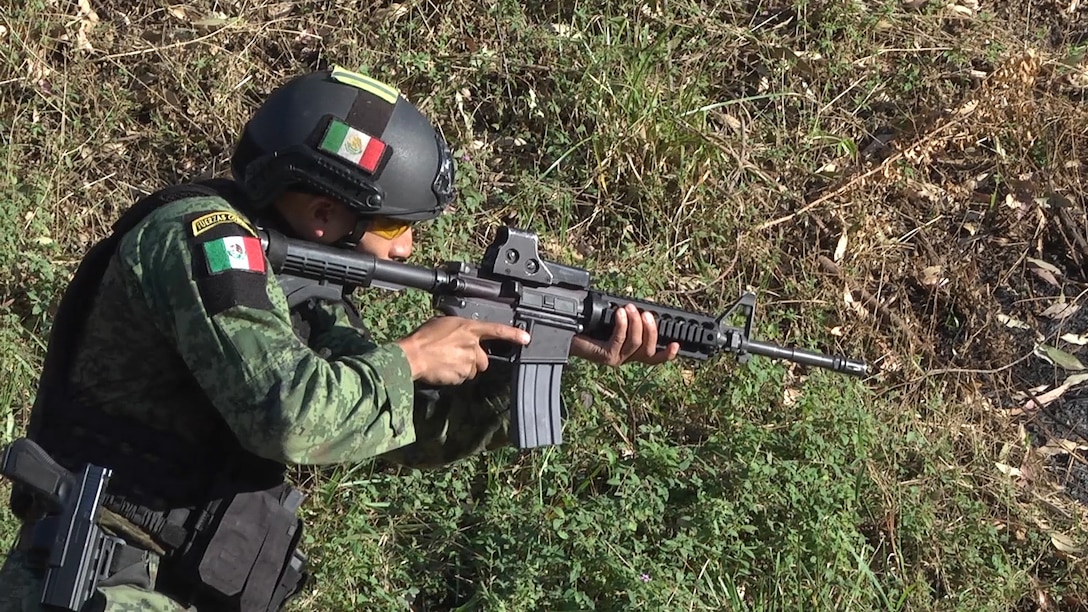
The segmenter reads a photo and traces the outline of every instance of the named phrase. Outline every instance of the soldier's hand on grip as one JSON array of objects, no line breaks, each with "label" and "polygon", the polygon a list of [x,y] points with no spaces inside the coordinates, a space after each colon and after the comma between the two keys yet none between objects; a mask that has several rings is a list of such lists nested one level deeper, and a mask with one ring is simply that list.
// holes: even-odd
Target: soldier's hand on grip
[{"label": "soldier's hand on grip", "polygon": [[488,367],[488,356],[480,344],[482,340],[498,340],[524,345],[529,343],[530,337],[527,332],[514,327],[497,323],[472,320],[453,316],[446,316],[432,319],[398,342],[405,353],[411,366],[413,379],[434,385],[456,385],[473,378]]}]

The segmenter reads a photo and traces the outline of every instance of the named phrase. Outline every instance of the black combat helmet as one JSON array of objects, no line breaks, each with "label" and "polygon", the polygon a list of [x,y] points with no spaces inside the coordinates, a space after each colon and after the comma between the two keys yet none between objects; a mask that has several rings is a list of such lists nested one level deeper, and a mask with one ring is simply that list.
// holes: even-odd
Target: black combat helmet
[{"label": "black combat helmet", "polygon": [[248,121],[232,157],[232,170],[236,181],[257,206],[266,206],[287,189],[327,195],[342,201],[363,216],[377,215],[405,221],[417,221],[437,217],[453,198],[454,163],[443,137],[420,112],[393,87],[339,67],[294,78],[274,91]]}]

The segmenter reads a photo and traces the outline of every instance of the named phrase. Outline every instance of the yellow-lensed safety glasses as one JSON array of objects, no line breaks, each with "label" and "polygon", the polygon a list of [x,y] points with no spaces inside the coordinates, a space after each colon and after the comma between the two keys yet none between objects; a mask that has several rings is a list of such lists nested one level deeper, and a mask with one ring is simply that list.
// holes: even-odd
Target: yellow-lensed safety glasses
[{"label": "yellow-lensed safety glasses", "polygon": [[369,222],[365,231],[389,240],[394,239],[408,231],[412,225],[409,222],[381,217],[374,217]]}]

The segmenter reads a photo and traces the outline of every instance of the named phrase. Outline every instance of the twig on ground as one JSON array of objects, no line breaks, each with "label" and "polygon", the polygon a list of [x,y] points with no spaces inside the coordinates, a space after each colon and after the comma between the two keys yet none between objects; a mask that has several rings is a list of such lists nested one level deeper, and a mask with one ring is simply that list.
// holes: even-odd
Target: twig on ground
[{"label": "twig on ground", "polygon": [[[887,309],[882,302],[863,288],[850,290],[860,301],[871,309],[885,325],[888,325],[903,333],[908,332],[908,327],[898,316]],[[822,268],[838,277],[842,282],[846,283],[849,291],[849,282],[839,266],[826,256],[820,255],[817,260]]]},{"label": "twig on ground", "polygon": [[1029,352],[1018,359],[1008,364],[992,369],[945,368],[926,371],[922,376],[910,382],[918,382],[931,376],[960,373],[967,374],[981,374],[986,375],[995,374],[1009,369],[1023,362],[1029,358],[1034,354]]},{"label": "twig on ground", "polygon": [[[1069,251],[1076,263],[1083,267],[1088,266],[1088,241],[1082,233],[1084,225],[1076,223],[1065,206],[1060,206],[1057,211],[1060,222],[1060,227],[1069,247]],[[1068,244],[1070,240],[1070,235],[1072,240],[1080,250],[1074,248]]]}]

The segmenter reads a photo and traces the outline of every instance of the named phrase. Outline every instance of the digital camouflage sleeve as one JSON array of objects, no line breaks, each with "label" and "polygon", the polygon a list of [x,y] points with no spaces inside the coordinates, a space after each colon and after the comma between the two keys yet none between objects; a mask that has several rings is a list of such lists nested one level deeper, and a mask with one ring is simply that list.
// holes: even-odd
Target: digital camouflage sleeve
[{"label": "digital camouflage sleeve", "polygon": [[417,441],[384,454],[383,459],[411,467],[424,468],[440,467],[481,452],[509,445],[509,410],[511,375],[510,365],[492,364],[490,368],[472,380],[454,387],[431,387],[417,385],[415,397],[414,425]]},{"label": "digital camouflage sleeve", "polygon": [[219,198],[190,198],[162,206],[123,238],[118,254],[129,300],[144,305],[155,328],[173,343],[193,378],[246,450],[268,459],[297,464],[321,464],[360,461],[414,442],[413,391],[410,367],[402,350],[395,344],[378,345],[351,337],[341,325],[328,329],[324,339],[330,356],[324,357],[302,343],[294,333],[285,298],[273,274],[267,268],[260,244],[248,222]]},{"label": "digital camouflage sleeve", "polygon": [[[511,368],[508,364],[492,363],[488,369],[475,379],[457,386],[439,387],[416,384],[413,417],[416,441],[387,453],[381,458],[403,465],[420,468],[439,467],[481,452],[510,444],[508,435]],[[311,324],[309,346],[316,351],[334,358],[357,351],[368,344],[369,332],[357,317],[349,315],[345,306],[339,303],[319,302],[320,313],[311,312],[307,318]]]}]

